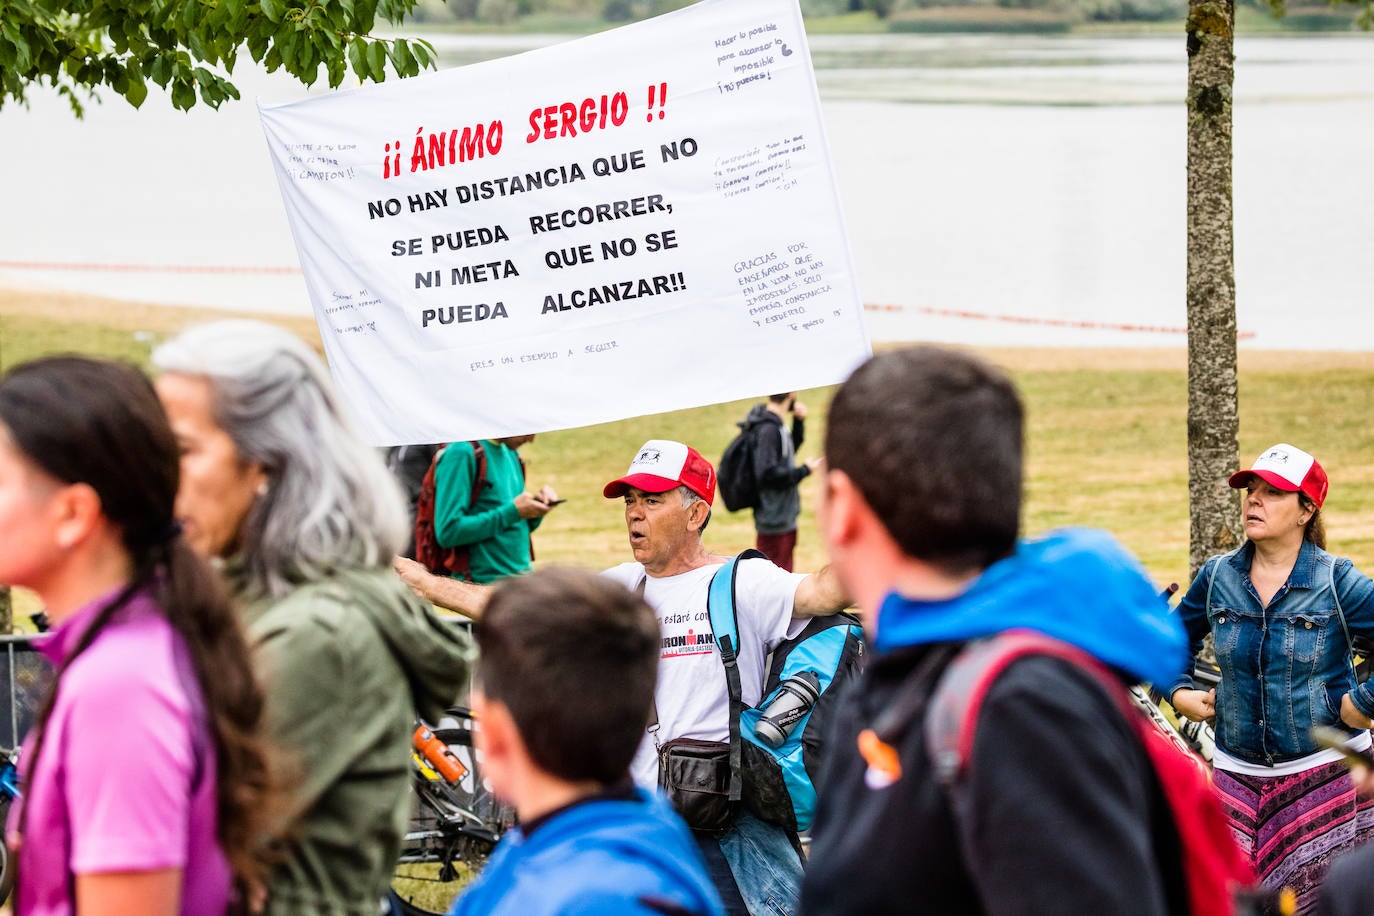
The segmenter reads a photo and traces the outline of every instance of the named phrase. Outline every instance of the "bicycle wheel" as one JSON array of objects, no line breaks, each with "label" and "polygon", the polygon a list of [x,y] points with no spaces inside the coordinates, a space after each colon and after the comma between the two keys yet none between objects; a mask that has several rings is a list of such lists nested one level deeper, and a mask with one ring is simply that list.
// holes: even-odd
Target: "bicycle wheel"
[{"label": "bicycle wheel", "polygon": [[514,809],[498,800],[484,784],[480,757],[473,743],[470,725],[452,725],[433,729],[435,736],[447,746],[466,770],[463,776],[457,783],[446,786],[450,796],[460,807],[480,818],[480,825],[491,831],[498,837],[515,822]]},{"label": "bicycle wheel", "polygon": [[451,785],[413,757],[412,814],[399,862],[392,877],[393,909],[402,916],[417,916],[446,912],[459,892],[485,862],[503,831],[514,822],[513,810],[497,801],[483,783],[479,758],[472,740],[470,713],[463,709],[454,709],[432,733],[448,747],[464,769],[463,777]]},{"label": "bicycle wheel", "polygon": [[[15,869],[10,867],[10,859],[7,843],[0,841],[0,905],[6,904],[13,889],[15,878]],[[11,801],[8,797],[0,798],[0,824],[4,824],[7,820]]]}]

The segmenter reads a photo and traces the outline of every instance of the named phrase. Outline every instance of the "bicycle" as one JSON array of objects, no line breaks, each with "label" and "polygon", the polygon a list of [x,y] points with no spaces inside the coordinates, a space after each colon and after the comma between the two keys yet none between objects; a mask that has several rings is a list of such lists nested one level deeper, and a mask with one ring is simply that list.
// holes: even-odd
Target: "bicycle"
[{"label": "bicycle", "polygon": [[[1161,731],[1183,750],[1191,753],[1210,763],[1215,745],[1213,727],[1210,722],[1194,722],[1175,712],[1164,696],[1152,685],[1135,685],[1130,688],[1131,699]],[[1193,660],[1193,683],[1213,688],[1220,682],[1220,669],[1204,655]],[[1171,583],[1162,590],[1161,597],[1168,602],[1179,590],[1178,583]]]},{"label": "bicycle", "polygon": [[[514,810],[496,799],[483,784],[479,755],[472,741],[473,715],[466,707],[453,707],[434,728],[418,723],[412,759],[413,813],[394,875],[390,900],[394,916],[434,916],[445,913],[464,884],[483,865],[503,833],[515,822]],[[419,748],[428,744],[428,756]],[[427,731],[433,740],[423,737]]]},{"label": "bicycle", "polygon": [[[51,680],[51,666],[32,644],[32,635],[0,635],[0,829],[7,821],[12,802],[21,796],[17,764],[19,757],[19,739],[30,728],[35,711]],[[4,904],[12,890],[15,872],[10,866],[8,848],[0,842],[0,904]]]}]

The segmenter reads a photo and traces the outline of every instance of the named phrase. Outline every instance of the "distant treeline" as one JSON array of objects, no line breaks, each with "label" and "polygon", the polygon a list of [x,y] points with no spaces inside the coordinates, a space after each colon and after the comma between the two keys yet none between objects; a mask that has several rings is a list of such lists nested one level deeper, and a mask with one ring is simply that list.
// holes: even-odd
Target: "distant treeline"
[{"label": "distant treeline", "polygon": [[[994,24],[1000,22],[1015,30],[1016,24],[1108,22],[1141,22],[1181,20],[1187,12],[1187,0],[800,0],[803,13],[808,19],[838,17],[873,17],[893,30],[936,28],[942,23]],[[468,23],[491,26],[509,26],[521,23],[571,27],[598,22],[614,24],[644,19],[689,5],[692,0],[446,0],[421,0],[412,17],[414,21],[433,24]],[[1290,9],[1290,20],[1302,19],[1308,12],[1323,18],[1334,16],[1348,22],[1350,17],[1342,10],[1338,12],[1319,2],[1309,11],[1305,2],[1303,10]],[[1281,8],[1284,0],[1240,0],[1240,4],[1270,12],[1272,2]],[[1303,27],[1297,20],[1289,25]]]}]

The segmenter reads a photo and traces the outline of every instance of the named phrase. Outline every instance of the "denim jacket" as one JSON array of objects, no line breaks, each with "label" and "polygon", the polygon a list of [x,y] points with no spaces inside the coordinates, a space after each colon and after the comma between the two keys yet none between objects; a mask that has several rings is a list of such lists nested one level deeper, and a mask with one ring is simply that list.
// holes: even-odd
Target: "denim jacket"
[{"label": "denim jacket", "polygon": [[[1319,749],[1308,733],[1313,725],[1330,725],[1355,734],[1340,718],[1341,697],[1350,692],[1354,705],[1364,714],[1374,716],[1374,692],[1369,683],[1356,685],[1348,635],[1374,636],[1374,583],[1344,558],[1337,558],[1305,540],[1287,581],[1264,607],[1249,576],[1255,546],[1248,542],[1233,552],[1208,559],[1178,607],[1194,654],[1208,631],[1212,633],[1222,677],[1216,693],[1216,737],[1219,745],[1232,756],[1259,765],[1272,765],[1304,756]],[[1186,675],[1173,683],[1170,691],[1191,685]]]}]

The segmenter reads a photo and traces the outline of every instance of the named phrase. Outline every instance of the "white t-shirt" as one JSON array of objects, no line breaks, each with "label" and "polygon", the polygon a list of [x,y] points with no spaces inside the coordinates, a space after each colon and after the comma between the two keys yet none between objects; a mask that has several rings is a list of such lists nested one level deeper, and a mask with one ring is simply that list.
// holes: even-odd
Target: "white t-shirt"
[{"label": "white t-shirt", "polygon": [[[660,659],[655,697],[659,721],[658,742],[683,737],[726,742],[729,735],[729,698],[724,666],[709,622],[707,598],[711,578],[721,565],[715,563],[671,577],[646,577],[640,563],[623,563],[602,574],[633,590],[644,580],[644,599],[657,613],[661,629]],[[795,592],[805,575],[790,573],[763,559],[741,561],[736,574],[736,608],[740,640],[739,665],[743,703],[754,706],[761,699],[767,654],[791,632],[799,631],[806,621],[792,622]],[[657,756],[653,736],[645,733],[632,764],[630,773],[638,786],[651,787],[657,785]]]}]

